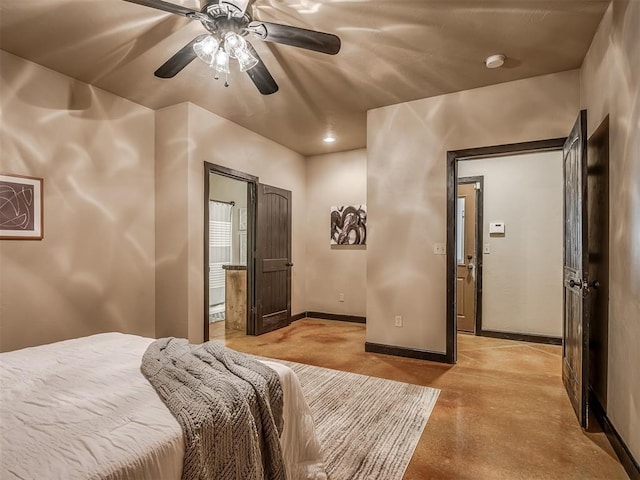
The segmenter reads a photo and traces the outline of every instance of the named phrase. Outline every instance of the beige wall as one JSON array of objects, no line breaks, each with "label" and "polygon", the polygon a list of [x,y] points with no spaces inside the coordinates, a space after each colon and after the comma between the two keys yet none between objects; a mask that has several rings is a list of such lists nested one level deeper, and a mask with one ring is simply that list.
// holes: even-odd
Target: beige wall
[{"label": "beige wall", "polygon": [[156,288],[155,308],[156,314],[156,334],[158,338],[170,336],[185,338],[189,337],[187,317],[188,309],[188,227],[188,197],[185,191],[188,179],[188,105],[185,103],[155,111],[155,220],[156,266],[155,274]]},{"label": "beige wall", "polygon": [[44,178],[44,239],[40,241],[0,241],[0,350],[4,351],[107,331],[115,331],[154,336],[154,144],[153,140],[154,116],[152,111],[113,95],[7,53],[0,50],[1,77],[0,171]]},{"label": "beige wall", "polygon": [[[446,151],[451,150],[561,137],[568,134],[579,112],[579,72],[574,70],[425,99],[368,111],[367,154],[367,196],[369,237],[367,251],[367,341],[445,353],[446,333],[446,256],[433,254],[434,244],[446,242]],[[404,326],[400,328],[394,326],[394,315],[403,315]]]},{"label": "beige wall", "polygon": [[[483,175],[484,179],[484,200],[483,243],[489,245],[491,253],[483,255],[482,327],[485,330],[562,337],[563,287],[563,174],[562,151],[555,151],[458,162],[458,177]],[[489,235],[490,222],[505,222],[505,236]]]},{"label": "beige wall", "polygon": [[582,66],[581,75],[581,105],[588,110],[588,130],[591,135],[606,116],[610,115],[610,247],[609,359],[607,412],[608,416],[636,459],[640,460],[640,377],[637,367],[640,363],[640,63],[640,2],[614,0],[605,15]]},{"label": "beige wall", "polygon": [[[330,246],[330,207],[344,205],[358,205],[366,203],[366,149],[359,149],[351,151],[307,157],[307,200],[306,223],[307,267],[306,289],[307,295],[307,309],[311,311],[360,316],[366,316],[366,246]],[[344,293],[344,302],[339,301],[339,293]]]},{"label": "beige wall", "polygon": [[[156,148],[159,152],[165,149],[175,150],[174,154],[157,159],[159,172],[166,170],[168,179],[173,163],[180,166],[175,168],[176,182],[160,185],[161,175],[156,178],[158,204],[168,205],[175,199],[178,205],[175,214],[184,215],[178,228],[172,227],[172,213],[158,210],[156,230],[158,246],[168,238],[173,247],[162,250],[167,259],[164,271],[158,270],[158,284],[163,286],[163,297],[158,290],[157,312],[158,324],[163,326],[162,332],[178,332],[195,343],[203,340],[204,299],[203,282],[203,233],[204,161],[258,176],[260,182],[292,191],[292,254],[294,266],[292,270],[292,313],[305,311],[305,272],[306,268],[305,235],[306,187],[305,158],[278,144],[192,104],[181,104],[161,110],[156,117]],[[166,256],[171,252],[185,252],[170,256]],[[178,272],[177,278],[172,277],[173,270]]]}]

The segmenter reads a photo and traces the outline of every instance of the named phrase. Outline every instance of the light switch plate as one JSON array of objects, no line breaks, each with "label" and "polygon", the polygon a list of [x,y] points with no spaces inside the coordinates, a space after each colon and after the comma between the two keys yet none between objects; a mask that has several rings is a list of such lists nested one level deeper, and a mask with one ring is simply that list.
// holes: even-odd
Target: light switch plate
[{"label": "light switch plate", "polygon": [[483,253],[486,254],[490,254],[490,245],[489,243],[485,243],[483,247]]},{"label": "light switch plate", "polygon": [[436,243],[434,246],[434,254],[439,255],[445,255],[446,253],[446,247],[444,243]]}]

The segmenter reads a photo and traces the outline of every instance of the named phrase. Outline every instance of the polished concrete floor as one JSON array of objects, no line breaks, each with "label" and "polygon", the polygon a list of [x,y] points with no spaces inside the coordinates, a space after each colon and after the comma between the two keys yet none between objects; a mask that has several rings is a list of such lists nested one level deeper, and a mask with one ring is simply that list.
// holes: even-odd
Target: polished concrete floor
[{"label": "polished concrete floor", "polygon": [[364,352],[365,325],[325,320],[302,319],[283,329],[254,338],[233,331],[226,335],[222,325],[216,324],[211,334],[211,340],[223,340],[230,347],[243,352],[439,388],[441,393],[403,479],[508,479],[628,479],[603,433],[584,433],[579,426],[563,387],[561,379],[561,347],[463,335],[458,335],[458,362],[455,366]]}]

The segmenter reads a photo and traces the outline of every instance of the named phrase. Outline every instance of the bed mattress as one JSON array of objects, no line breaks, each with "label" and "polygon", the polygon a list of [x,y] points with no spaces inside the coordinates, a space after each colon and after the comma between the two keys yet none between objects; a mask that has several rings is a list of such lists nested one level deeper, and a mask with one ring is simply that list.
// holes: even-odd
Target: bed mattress
[{"label": "bed mattress", "polygon": [[[0,414],[0,479],[106,479],[177,480],[181,478],[184,442],[180,426],[140,371],[141,357],[153,339],[117,333],[108,333],[0,354],[1,405]],[[325,479],[320,449],[312,417],[294,372],[282,364],[264,361],[279,374],[283,389],[285,426],[281,439],[289,479]]]}]

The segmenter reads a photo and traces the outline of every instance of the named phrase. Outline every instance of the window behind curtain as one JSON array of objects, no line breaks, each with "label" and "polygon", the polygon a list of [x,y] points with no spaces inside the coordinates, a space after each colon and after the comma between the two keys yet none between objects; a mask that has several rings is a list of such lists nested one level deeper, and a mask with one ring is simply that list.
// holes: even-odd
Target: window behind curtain
[{"label": "window behind curtain", "polygon": [[225,293],[224,289],[225,283],[225,273],[221,266],[230,264],[232,260],[232,224],[231,217],[233,205],[226,203],[210,201],[209,208],[209,269],[210,305],[214,305],[224,303]]}]

